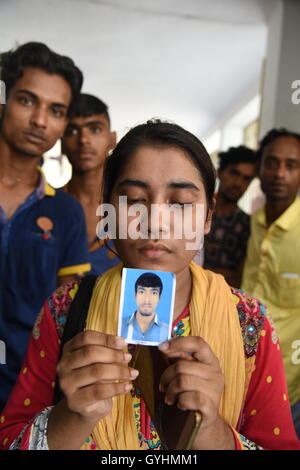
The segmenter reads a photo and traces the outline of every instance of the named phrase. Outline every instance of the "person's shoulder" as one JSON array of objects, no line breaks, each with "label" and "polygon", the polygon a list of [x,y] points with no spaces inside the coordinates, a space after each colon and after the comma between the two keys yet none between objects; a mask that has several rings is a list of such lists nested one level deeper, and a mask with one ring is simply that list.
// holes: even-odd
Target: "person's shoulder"
[{"label": "person's shoulder", "polygon": [[67,193],[61,189],[57,189],[55,196],[51,198],[55,206],[56,215],[62,219],[65,224],[80,224],[84,222],[84,214],[83,209],[81,205],[77,200]]},{"label": "person's shoulder", "polygon": [[129,324],[132,318],[132,314],[130,315],[123,316],[122,321],[122,325],[123,327],[127,327]]},{"label": "person's shoulder", "polygon": [[72,196],[68,193],[63,190],[63,188],[57,188],[59,189],[55,189],[55,194],[49,199],[54,202],[60,210],[61,211],[65,211],[67,208],[67,211],[75,211],[82,210],[82,207],[80,203]]},{"label": "person's shoulder", "polygon": [[[295,207],[297,212],[300,214],[300,196],[298,196],[295,198],[294,205]],[[299,227],[299,224],[298,225]]]},{"label": "person's shoulder", "polygon": [[133,315],[126,315],[125,317],[124,315],[122,321],[126,323],[128,323],[130,320],[132,316]]},{"label": "person's shoulder", "polygon": [[245,290],[231,287],[231,291],[237,310],[244,344],[245,356],[250,357],[256,354],[260,338],[265,322],[267,315],[267,310],[265,305],[256,298],[244,291]]},{"label": "person's shoulder", "polygon": [[159,326],[162,330],[168,331],[169,329],[169,325],[163,322],[161,322],[160,321]]},{"label": "person's shoulder", "polygon": [[75,280],[69,283],[65,283],[58,287],[55,291],[47,300],[48,307],[51,314],[55,323],[59,335],[61,338],[63,333],[73,300],[74,300],[80,286],[81,280]]},{"label": "person's shoulder", "polygon": [[81,209],[81,204],[72,196],[66,192],[61,188],[59,188],[54,191],[56,191],[54,196],[53,197],[56,201],[74,208],[80,207]]},{"label": "person's shoulder", "polygon": [[264,219],[265,214],[265,210],[266,206],[264,205],[261,207],[260,207],[257,209],[250,215],[250,219],[252,223],[257,223],[258,221],[262,221],[262,219]]},{"label": "person's shoulder", "polygon": [[122,318],[121,329],[121,336],[123,337],[127,337],[128,331],[129,326],[132,315],[130,315]]}]

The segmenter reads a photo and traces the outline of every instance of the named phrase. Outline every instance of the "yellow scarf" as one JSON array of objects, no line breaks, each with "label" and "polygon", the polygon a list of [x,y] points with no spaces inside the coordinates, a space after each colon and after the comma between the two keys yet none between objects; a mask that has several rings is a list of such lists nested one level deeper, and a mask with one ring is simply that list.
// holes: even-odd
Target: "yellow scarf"
[{"label": "yellow scarf", "polygon": [[[220,405],[220,414],[227,423],[235,427],[239,417],[242,405],[245,385],[245,364],[243,344],[238,314],[230,290],[223,277],[212,272],[203,269],[193,262],[189,265],[192,276],[192,293],[190,303],[190,312],[191,334],[195,336],[200,336],[207,342],[218,359],[225,378],[225,388]],[[113,398],[113,409],[107,417],[99,422],[93,431],[92,436],[99,449],[106,450],[134,450],[140,448],[136,429],[131,393]],[[100,277],[95,286],[89,308],[86,326],[86,330],[93,330],[116,335],[118,322],[119,301],[121,284],[122,264],[119,264]]]}]

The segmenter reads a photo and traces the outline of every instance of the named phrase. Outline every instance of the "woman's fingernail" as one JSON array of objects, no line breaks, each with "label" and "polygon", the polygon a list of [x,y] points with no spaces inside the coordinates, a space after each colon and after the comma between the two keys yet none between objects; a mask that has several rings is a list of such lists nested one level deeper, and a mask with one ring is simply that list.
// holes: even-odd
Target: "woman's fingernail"
[{"label": "woman's fingernail", "polygon": [[130,391],[132,388],[132,384],[125,384],[124,388],[126,392]]},{"label": "woman's fingernail", "polygon": [[115,341],[115,343],[117,347],[118,348],[122,349],[127,345],[126,341],[122,338],[121,337],[117,337]]},{"label": "woman's fingernail", "polygon": [[161,343],[158,347],[161,351],[165,351],[169,349],[169,343],[167,342],[163,342],[165,343]]},{"label": "woman's fingernail", "polygon": [[124,360],[125,362],[129,362],[132,358],[132,355],[128,353],[124,353]]},{"label": "woman's fingernail", "polygon": [[135,369],[132,369],[130,372],[131,378],[134,379],[139,375],[139,371]]}]

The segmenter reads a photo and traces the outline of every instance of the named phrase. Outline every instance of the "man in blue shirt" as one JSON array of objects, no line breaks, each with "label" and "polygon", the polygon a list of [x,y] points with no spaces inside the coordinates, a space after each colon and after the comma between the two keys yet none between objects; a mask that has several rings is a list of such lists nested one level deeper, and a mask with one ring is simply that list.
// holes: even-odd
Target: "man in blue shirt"
[{"label": "man in blue shirt", "polygon": [[6,364],[0,364],[0,410],[4,407],[21,367],[32,328],[45,299],[62,283],[73,279],[80,274],[89,271],[86,232],[83,213],[80,205],[64,192],[55,190],[47,184],[38,165],[44,152],[50,149],[63,134],[68,121],[69,108],[78,95],[82,84],[82,75],[71,59],[57,54],[41,43],[28,43],[13,51],[3,53],[0,57],[1,78],[6,86],[6,103],[0,106],[0,339],[6,346]]},{"label": "man in blue shirt", "polygon": [[89,251],[89,260],[92,268],[91,274],[99,275],[120,262],[112,241],[99,240],[96,236],[96,228],[99,218],[96,213],[100,203],[104,166],[110,150],[114,148],[116,141],[116,133],[111,130],[109,113],[107,105],[97,97],[87,94],[80,94],[72,109],[69,122],[62,140],[62,148],[72,166],[72,178],[63,189],[80,202],[84,211],[88,235]]},{"label": "man in blue shirt", "polygon": [[169,329],[168,325],[160,321],[156,312],[156,308],[161,296],[163,285],[160,277],[153,273],[143,273],[137,280],[135,284],[135,294],[137,309],[132,315],[123,319],[121,336],[125,338],[130,342],[130,340],[145,342],[162,342],[168,340],[168,333]]}]

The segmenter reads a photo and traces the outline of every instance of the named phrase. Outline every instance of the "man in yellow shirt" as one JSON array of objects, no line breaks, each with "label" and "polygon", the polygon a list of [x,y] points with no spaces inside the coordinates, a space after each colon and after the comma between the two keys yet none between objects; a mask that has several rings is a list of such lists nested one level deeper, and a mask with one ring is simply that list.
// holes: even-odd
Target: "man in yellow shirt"
[{"label": "man in yellow shirt", "polygon": [[243,275],[242,288],[260,299],[270,308],[279,336],[285,367],[293,416],[297,433],[300,435],[300,199],[297,195],[300,184],[300,135],[283,129],[278,130],[272,129],[262,141],[259,151],[261,160],[260,171],[261,187],[266,196],[266,205],[251,217],[251,234],[248,244],[247,256]]}]

